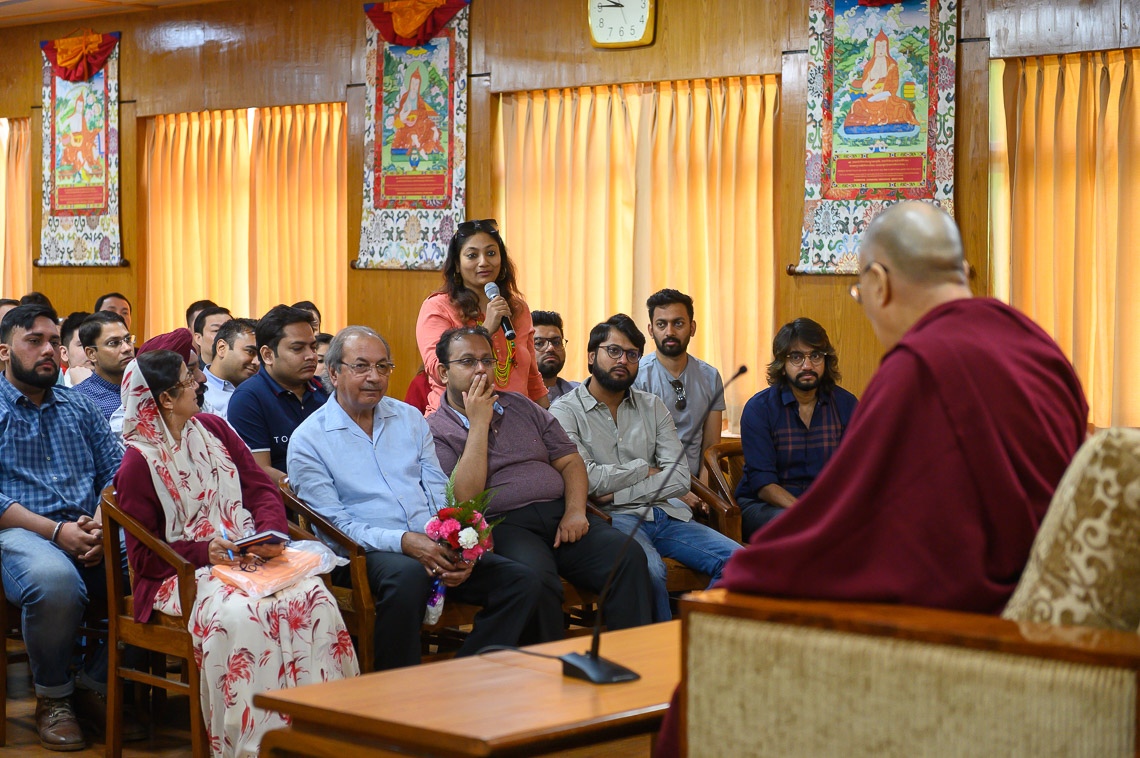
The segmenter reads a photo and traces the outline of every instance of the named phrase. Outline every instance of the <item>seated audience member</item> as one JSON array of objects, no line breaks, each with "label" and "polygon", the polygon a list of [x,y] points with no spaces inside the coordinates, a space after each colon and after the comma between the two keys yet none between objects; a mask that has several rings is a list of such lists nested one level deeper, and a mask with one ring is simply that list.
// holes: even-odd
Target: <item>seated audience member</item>
[{"label": "seated audience member", "polygon": [[566,361],[565,341],[563,331],[563,320],[559,313],[552,311],[533,311],[531,315],[535,331],[534,344],[538,369],[548,390],[548,397],[551,403],[578,385],[579,383],[563,379],[559,375]]},{"label": "seated audience member", "polygon": [[[10,310],[16,307],[20,304],[19,300],[8,298],[0,298],[0,320]],[[0,361],[0,372],[4,371],[4,364]]]},{"label": "seated audience member", "polygon": [[431,433],[424,418],[408,405],[385,397],[392,365],[388,344],[368,327],[350,326],[335,335],[327,357],[335,393],[332,400],[299,425],[293,434],[288,453],[290,480],[298,495],[366,550],[370,584],[376,603],[375,651],[378,670],[417,664],[421,658],[420,631],[433,578],[439,577],[447,588],[446,598],[483,606],[457,655],[471,655],[489,644],[515,645],[531,619],[540,590],[538,575],[528,567],[490,551],[473,564],[423,533],[428,520],[444,505],[447,479],[438,464]]},{"label": "seated audience member", "polygon": [[93,369],[92,375],[74,387],[75,391],[92,399],[105,419],[109,420],[114,411],[119,407],[123,372],[134,357],[134,336],[128,333],[128,328],[121,316],[113,311],[97,311],[86,318],[79,327],[80,341]]},{"label": "seated audience member", "polygon": [[305,300],[296,303],[291,307],[303,310],[311,314],[312,318],[313,331],[318,334],[321,333],[321,326],[322,318],[321,313],[317,307],[312,301]]},{"label": "seated audience member", "polygon": [[332,339],[333,335],[319,331],[316,336],[318,369],[315,376],[320,382],[322,386],[327,392],[331,390],[331,383],[328,372],[328,368],[325,362],[325,357]]},{"label": "seated audience member", "polygon": [[[692,510],[675,499],[689,494],[690,473],[672,418],[659,397],[634,387],[645,338],[628,315],[618,314],[592,328],[587,349],[591,377],[558,401],[551,411],[575,443],[587,466],[590,493],[612,517],[614,527],[628,534],[633,533],[648,557],[655,598],[655,621],[671,619],[663,556],[672,558],[717,580],[729,556],[740,547],[734,540],[692,520]],[[649,514],[639,528],[638,518],[648,508]]]},{"label": "seated audience member", "polygon": [[[999,614],[1015,588],[1055,488],[1086,433],[1088,407],[1076,373],[1054,341],[1023,314],[994,299],[971,297],[959,229],[948,215],[932,204],[909,200],[892,206],[875,218],[865,231],[858,253],[859,277],[851,289],[887,352],[862,397],[841,444],[809,490],[787,512],[755,535],[754,541],[728,563],[721,586],[734,591],[786,597],[901,604]],[[658,744],[663,755],[678,755],[675,707],[667,715]]]},{"label": "seated audience member", "polygon": [[262,369],[236,388],[228,404],[227,419],[250,448],[259,464],[276,482],[286,475],[286,455],[290,437],[297,426],[325,403],[328,394],[313,379],[316,369],[316,340],[309,312],[283,305],[277,305],[258,321],[255,335]]},{"label": "seated audience member", "polygon": [[214,342],[214,359],[209,366],[203,369],[206,379],[206,399],[216,415],[227,418],[229,401],[237,386],[257,373],[260,365],[256,344],[256,322],[249,319],[229,319],[217,330]]},{"label": "seated audience member", "polygon": [[120,293],[115,292],[102,295],[97,300],[94,307],[94,312],[107,311],[116,313],[121,316],[129,332],[132,324],[132,307],[130,301]]},{"label": "seated audience member", "polygon": [[86,312],[74,312],[64,319],[60,327],[61,347],[61,385],[68,387],[74,387],[90,376],[93,372],[91,360],[87,356],[80,339],[79,328],[83,321],[92,314]]},{"label": "seated audience member", "polygon": [[[137,349],[136,357],[155,350],[168,350],[178,353],[190,369],[197,383],[195,394],[200,410],[205,413],[216,413],[205,398],[207,380],[199,364],[199,360],[193,346],[193,336],[189,329],[180,328],[171,332],[153,337]],[[109,420],[111,429],[119,443],[121,449],[125,451],[125,444],[122,439],[125,414],[125,406],[121,403]]]},{"label": "seated audience member", "polygon": [[840,378],[837,355],[823,327],[811,319],[799,318],[781,327],[773,342],[773,359],[767,370],[769,387],[756,394],[746,404],[741,417],[741,441],[744,458],[743,474],[734,496],[741,509],[743,538],[747,542],[753,533],[792,506],[813,482],[838,446],[857,404],[856,396],[836,385]]},{"label": "seated audience member", "polygon": [[[724,388],[720,373],[716,368],[688,353],[687,348],[697,329],[692,298],[674,289],[663,289],[653,294],[647,301],[649,332],[656,346],[656,352],[643,357],[639,365],[634,386],[659,397],[671,414],[684,449],[690,473],[700,477],[703,451],[721,441],[722,415],[725,409]],[[696,507],[699,501],[692,493],[683,500],[691,507]]]},{"label": "seated audience member", "polygon": [[486,489],[494,491],[487,515],[504,519],[492,529],[496,553],[534,568],[543,581],[536,614],[533,643],[563,637],[562,578],[597,594],[616,565],[613,581],[602,610],[605,624],[611,630],[651,623],[653,612],[651,585],[644,551],[634,546],[620,554],[627,537],[585,509],[589,483],[585,465],[575,445],[550,413],[516,392],[495,393],[491,373],[495,364],[491,336],[482,326],[454,328],[443,333],[436,347],[441,381],[446,389],[438,410],[427,419],[444,473],[453,473],[456,500],[470,500]]},{"label": "seated audience member", "polygon": [[46,295],[38,291],[34,291],[28,293],[20,298],[19,305],[40,305],[48,308],[54,310],[52,303]]},{"label": "seated audience member", "polygon": [[[128,447],[115,480],[120,507],[197,568],[197,592],[193,609],[182,609],[174,569],[131,535],[126,536],[127,555],[133,572],[133,617],[145,623],[155,610],[172,616],[193,615],[190,628],[203,681],[200,696],[214,755],[254,755],[265,732],[289,724],[279,713],[253,708],[252,699],[257,693],[356,676],[359,672],[354,649],[333,596],[318,577],[304,579],[263,599],[251,599],[211,574],[211,565],[253,565],[281,554],[283,545],[258,545],[243,552],[230,540],[267,530],[288,531],[280,492],[253,459],[243,442],[221,418],[199,412],[195,390],[198,383],[180,355],[167,349],[146,352],[127,368],[122,394],[126,412],[123,435]],[[304,623],[291,623],[298,608],[303,608]]]},{"label": "seated audience member", "polygon": [[232,319],[229,309],[218,306],[204,308],[196,317],[193,329],[194,345],[203,368],[207,367],[214,361],[214,350],[217,334],[222,325]]},{"label": "seated audience member", "polygon": [[426,413],[428,402],[428,396],[430,392],[430,383],[428,379],[425,367],[421,364],[416,374],[410,383],[406,391],[404,401],[416,408],[422,413]]},{"label": "seated audience member", "polygon": [[193,332],[195,321],[199,313],[203,310],[210,307],[218,307],[218,304],[211,300],[206,299],[195,301],[186,309],[186,329]]},{"label": "seated audience member", "polygon": [[[75,677],[70,671],[85,606],[106,602],[99,497],[118,469],[121,455],[102,415],[90,399],[72,391],[55,388],[59,366],[59,331],[55,312],[44,306],[24,305],[9,311],[0,323],[0,357],[7,365],[0,383],[0,563],[7,600],[21,608],[21,623],[37,700],[35,720],[42,746],[55,750],[79,750],[87,744],[74,712],[101,729],[105,706],[96,692],[105,688],[106,650],[90,655]],[[137,723],[127,725],[130,739],[147,736]]]}]

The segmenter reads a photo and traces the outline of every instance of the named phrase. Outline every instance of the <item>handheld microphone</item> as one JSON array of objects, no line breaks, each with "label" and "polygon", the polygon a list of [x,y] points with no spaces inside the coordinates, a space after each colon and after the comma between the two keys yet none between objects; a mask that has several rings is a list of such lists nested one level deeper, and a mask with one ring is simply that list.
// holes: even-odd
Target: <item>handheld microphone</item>
[{"label": "handheld microphone", "polygon": [[[516,337],[516,333],[510,321],[509,317],[504,316],[501,320],[500,324],[505,336],[509,340],[514,340]],[[499,288],[495,282],[488,282],[484,288],[485,293],[489,300],[500,296],[500,292]]]},{"label": "handheld microphone", "polygon": [[[603,604],[607,597],[617,570],[635,535],[646,520],[653,506],[649,505],[642,510],[635,525],[620,547],[614,562],[599,594],[590,650],[585,654],[571,653],[560,656],[563,666],[563,675],[586,680],[596,684],[604,684],[638,680],[640,675],[628,668],[603,658],[599,654]],[[653,497],[654,502],[658,500],[671,475],[685,458],[684,447],[688,441],[682,441],[682,453],[666,472],[661,485]],[[747,365],[741,365],[713,398],[713,404],[723,396],[727,387],[748,371]]]}]

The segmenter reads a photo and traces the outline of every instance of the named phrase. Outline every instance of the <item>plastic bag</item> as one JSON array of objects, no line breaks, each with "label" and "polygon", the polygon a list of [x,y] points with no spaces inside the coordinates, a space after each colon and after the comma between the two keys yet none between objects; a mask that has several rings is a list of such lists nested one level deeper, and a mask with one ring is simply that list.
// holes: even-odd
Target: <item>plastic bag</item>
[{"label": "plastic bag", "polygon": [[265,562],[251,555],[243,556],[242,562],[235,566],[215,565],[211,568],[212,574],[222,581],[238,589],[252,599],[264,598],[296,583],[302,579],[327,573],[337,566],[347,565],[348,560],[337,555],[323,543],[313,540],[298,540],[288,544],[280,555]]},{"label": "plastic bag", "polygon": [[444,607],[445,586],[441,578],[436,578],[433,582],[430,589],[423,622],[426,625],[433,625],[439,621]]}]

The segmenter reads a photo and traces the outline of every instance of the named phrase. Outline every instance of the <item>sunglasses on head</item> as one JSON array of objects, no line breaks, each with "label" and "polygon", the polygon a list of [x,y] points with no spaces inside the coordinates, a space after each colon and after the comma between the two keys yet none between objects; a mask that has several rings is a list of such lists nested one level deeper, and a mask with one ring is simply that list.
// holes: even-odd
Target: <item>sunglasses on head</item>
[{"label": "sunglasses on head", "polygon": [[483,219],[481,220],[470,220],[460,223],[457,228],[457,234],[461,236],[470,236],[480,231],[492,234],[497,234],[499,230],[498,224],[495,219]]}]

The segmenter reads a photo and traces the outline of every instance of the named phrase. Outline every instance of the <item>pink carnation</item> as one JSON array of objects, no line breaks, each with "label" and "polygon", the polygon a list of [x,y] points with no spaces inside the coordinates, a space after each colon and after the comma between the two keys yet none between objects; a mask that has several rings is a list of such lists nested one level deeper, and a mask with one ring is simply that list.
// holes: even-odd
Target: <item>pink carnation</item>
[{"label": "pink carnation", "polygon": [[435,541],[440,539],[439,529],[440,523],[437,518],[433,517],[425,526],[425,534]]},{"label": "pink carnation", "polygon": [[450,540],[451,536],[461,530],[461,524],[455,519],[448,519],[442,522],[441,522],[438,529],[439,539]]},{"label": "pink carnation", "polygon": [[462,550],[462,558],[466,561],[477,561],[484,552],[484,548],[478,545],[474,546],[476,547]]}]

